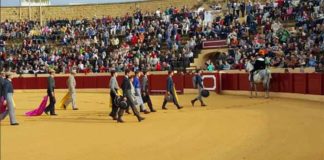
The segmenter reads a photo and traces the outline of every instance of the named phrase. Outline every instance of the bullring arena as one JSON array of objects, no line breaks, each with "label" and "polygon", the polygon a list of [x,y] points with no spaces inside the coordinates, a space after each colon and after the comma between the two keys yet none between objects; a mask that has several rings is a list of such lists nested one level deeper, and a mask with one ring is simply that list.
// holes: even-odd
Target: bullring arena
[{"label": "bullring arena", "polygon": [[[324,12],[324,1],[293,0],[260,1],[208,0],[125,0],[121,3],[107,3],[113,1],[105,0],[83,4],[70,0],[64,0],[67,4],[56,4],[54,0],[20,0],[21,5],[2,6],[15,0],[0,0],[0,124],[0,160],[176,160],[324,160],[324,44],[323,40]],[[135,102],[141,96],[150,95],[155,111],[135,117],[133,111],[123,116],[118,113],[112,114],[111,97],[119,95],[110,89],[115,83],[119,85],[126,84],[123,89],[124,95],[119,100],[132,94]],[[258,96],[250,96],[249,73],[260,75],[258,80],[270,79],[270,97],[266,97],[262,85],[257,86]],[[134,71],[149,71],[147,89],[139,94],[132,93],[135,83],[128,80],[134,75]],[[65,99],[68,92],[74,100],[74,87],[76,91],[76,106],[68,105],[65,110],[59,103]],[[211,94],[203,99],[207,106],[203,106],[197,101],[194,107],[191,100],[200,95],[200,89]],[[177,99],[183,108],[167,103],[167,110],[162,108],[163,101],[168,98],[165,93],[170,93],[170,98]],[[47,110],[52,103],[56,99],[55,112]],[[125,78],[124,70],[132,70],[131,75]],[[126,109],[119,102],[116,110]],[[115,71],[119,72],[116,80],[112,78]],[[263,63],[264,67],[257,67],[257,62]],[[10,122],[11,117],[16,117],[17,121]],[[177,71],[172,78],[171,71]],[[262,73],[268,77],[260,78]],[[140,87],[144,81],[141,76]],[[171,93],[174,89],[177,94]]]},{"label": "bullring arena", "polygon": [[[191,84],[187,82],[192,76],[175,75],[175,84],[188,88],[178,88],[180,93],[182,89],[187,93],[179,95],[180,103],[184,106],[183,110],[178,110],[170,104],[167,111],[161,109],[163,96],[159,95],[152,96],[154,107],[159,111],[144,116],[146,120],[139,124],[133,115],[127,115],[125,119],[126,123],[122,124],[112,121],[108,114],[110,110],[108,89],[83,89],[87,87],[103,86],[108,83],[108,76],[79,75],[76,79],[79,87],[77,91],[77,101],[78,111],[57,109],[57,118],[44,115],[39,117],[26,117],[24,113],[37,107],[42,98],[47,92],[43,89],[32,90],[26,89],[16,91],[15,96],[17,120],[22,124],[18,127],[10,127],[8,119],[1,123],[1,159],[6,160],[12,160],[23,159],[27,160],[42,159],[128,159],[188,159],[283,159],[287,160],[324,159],[324,128],[323,123],[324,119],[323,96],[318,96],[316,101],[278,97],[276,92],[271,93],[271,99],[264,99],[261,93],[258,98],[249,98],[247,92],[241,95],[225,92],[233,92],[233,89],[221,91],[227,94],[217,94],[216,90],[206,99],[207,107],[203,108],[198,105],[192,107],[189,100],[195,97]],[[17,87],[28,88],[28,82],[39,80],[37,85],[31,87],[42,88],[45,84],[40,83],[44,77],[26,77],[18,78],[14,81],[22,83]],[[166,75],[156,75],[151,75],[151,88],[157,90],[165,85],[156,85],[155,79],[165,79]],[[59,88],[64,88],[65,77],[55,77]],[[59,100],[64,96],[66,89],[59,89],[56,96]],[[206,84],[209,88],[213,88],[213,80],[205,79]],[[235,76],[244,76],[244,73],[236,74],[222,74],[222,77]],[[307,95],[295,93],[294,96],[302,97]],[[279,84],[278,88],[284,89],[284,85]],[[247,84],[239,84],[238,89]],[[306,87],[308,92],[313,87]],[[296,77],[302,74],[291,74]],[[229,84],[233,80],[227,80]],[[218,73],[207,73],[211,75]]]}]

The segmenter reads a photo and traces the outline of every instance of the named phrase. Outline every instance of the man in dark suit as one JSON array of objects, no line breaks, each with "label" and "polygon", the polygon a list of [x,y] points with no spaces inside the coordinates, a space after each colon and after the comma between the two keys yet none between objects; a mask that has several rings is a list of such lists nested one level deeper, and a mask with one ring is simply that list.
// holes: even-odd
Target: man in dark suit
[{"label": "man in dark suit", "polygon": [[55,87],[55,82],[54,77],[55,71],[53,70],[49,70],[49,74],[50,74],[48,78],[48,82],[47,93],[50,100],[50,103],[46,108],[44,112],[45,112],[47,115],[49,111],[51,116],[56,116],[57,114],[55,112],[55,106],[56,100],[54,91]]},{"label": "man in dark suit", "polygon": [[[175,93],[173,80],[172,78],[174,73],[173,71],[169,71],[168,74],[169,75],[167,79],[167,95],[170,95],[172,98],[173,103],[177,106],[178,109],[180,109],[184,107],[180,106],[176,97],[176,93]],[[167,110],[167,108],[165,107],[168,101],[166,96],[165,98],[162,106],[163,111],[164,110]]]},{"label": "man in dark suit", "polygon": [[260,70],[265,69],[266,67],[265,60],[262,55],[257,55],[256,59],[255,57],[252,57],[252,62],[254,59],[254,63],[253,66],[254,66],[252,71],[251,72],[251,78],[250,76],[252,83],[254,80],[254,72]]},{"label": "man in dark suit", "polygon": [[[130,106],[133,111],[134,114],[137,118],[139,122],[140,122],[146,118],[141,117],[135,105],[134,99],[132,95],[132,88],[131,83],[129,78],[130,76],[130,70],[126,69],[125,72],[125,77],[122,83],[121,87],[123,91],[123,95],[124,97],[127,101],[128,106]],[[119,112],[118,113],[118,117],[117,122],[123,123],[122,117],[125,110],[124,108],[120,108]]]},{"label": "man in dark suit", "polygon": [[8,114],[10,119],[10,124],[13,125],[19,125],[19,124],[16,119],[15,114],[15,108],[13,98],[14,88],[13,90],[12,79],[13,77],[11,73],[7,72],[5,76],[6,76],[6,80],[5,78],[4,83],[2,90],[3,90],[3,94],[4,100],[3,105],[7,105],[7,109],[4,113],[0,114],[0,121],[4,119]]},{"label": "man in dark suit", "polygon": [[142,79],[142,95],[144,103],[147,103],[151,112],[156,112],[156,111],[153,107],[152,102],[150,98],[149,91],[149,81],[147,75],[148,77],[148,72],[146,71],[144,71],[143,74],[144,75]]},{"label": "man in dark suit", "polygon": [[203,84],[202,74],[202,70],[197,70],[197,72],[195,76],[195,81],[198,92],[198,96],[194,99],[191,102],[192,106],[194,106],[194,104],[198,99],[201,103],[201,106],[204,107],[207,105],[203,102],[201,93],[203,90],[204,89]]},{"label": "man in dark suit", "polygon": [[110,116],[114,119],[112,120],[117,120],[117,113],[119,108],[118,107],[114,102],[114,101],[118,95],[118,91],[120,87],[119,86],[117,80],[117,71],[116,73],[114,69],[112,72],[111,70],[111,76],[109,85],[110,89],[110,93],[112,106],[112,110],[110,114],[108,115]]}]

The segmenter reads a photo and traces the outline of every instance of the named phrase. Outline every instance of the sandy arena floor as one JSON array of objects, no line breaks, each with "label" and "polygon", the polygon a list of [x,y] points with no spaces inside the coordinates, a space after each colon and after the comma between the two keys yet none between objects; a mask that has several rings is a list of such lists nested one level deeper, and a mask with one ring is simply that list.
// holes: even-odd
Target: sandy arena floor
[{"label": "sandy arena floor", "polygon": [[[204,108],[198,107],[191,107],[189,100],[193,98],[194,94],[180,95],[180,102],[186,108],[177,111],[172,104],[168,105],[169,110],[161,111],[162,96],[153,96],[153,101],[158,112],[147,115],[144,122],[138,123],[135,117],[131,115],[124,116],[125,124],[119,124],[108,117],[108,94],[102,93],[79,93],[76,98],[80,111],[65,110],[57,110],[58,117],[44,116],[27,118],[24,113],[38,106],[45,91],[41,93],[15,93],[17,119],[21,125],[17,127],[10,126],[7,118],[1,125],[1,160],[126,160],[130,159],[137,160],[242,160],[324,160],[324,103],[316,102],[277,98],[271,99],[250,99],[246,96],[229,96],[212,94],[206,101],[209,107]],[[62,97],[64,93],[57,93],[58,100]]]}]

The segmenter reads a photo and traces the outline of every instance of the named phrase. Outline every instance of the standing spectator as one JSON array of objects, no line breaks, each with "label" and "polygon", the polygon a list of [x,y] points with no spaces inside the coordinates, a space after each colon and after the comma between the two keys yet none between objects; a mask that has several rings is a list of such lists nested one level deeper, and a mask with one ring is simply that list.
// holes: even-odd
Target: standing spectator
[{"label": "standing spectator", "polygon": [[245,10],[246,8],[245,3],[243,0],[240,4],[240,8],[242,17],[245,17]]}]

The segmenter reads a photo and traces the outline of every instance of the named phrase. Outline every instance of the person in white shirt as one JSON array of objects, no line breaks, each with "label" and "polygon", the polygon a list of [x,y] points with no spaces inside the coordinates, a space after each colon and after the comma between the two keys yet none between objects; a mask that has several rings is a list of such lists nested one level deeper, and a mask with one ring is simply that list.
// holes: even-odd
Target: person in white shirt
[{"label": "person in white shirt", "polygon": [[116,35],[116,33],[117,27],[115,23],[112,23],[110,31],[111,36],[112,35]]},{"label": "person in white shirt", "polygon": [[157,17],[161,17],[161,12],[159,7],[156,11],[156,15]]},{"label": "person in white shirt", "polygon": [[187,35],[189,31],[190,23],[190,21],[187,16],[183,21],[182,26],[183,24],[182,29],[182,35],[185,35],[183,34]]},{"label": "person in white shirt", "polygon": [[79,70],[83,71],[84,69],[84,65],[81,61],[78,65]]}]

